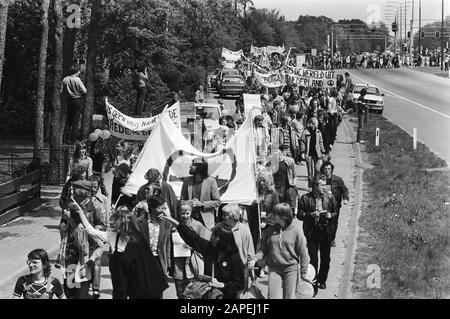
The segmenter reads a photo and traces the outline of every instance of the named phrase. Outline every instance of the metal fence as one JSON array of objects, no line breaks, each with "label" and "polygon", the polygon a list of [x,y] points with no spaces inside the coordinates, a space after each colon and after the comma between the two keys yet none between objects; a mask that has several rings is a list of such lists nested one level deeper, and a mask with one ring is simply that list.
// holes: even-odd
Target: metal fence
[{"label": "metal fence", "polygon": [[0,174],[3,180],[13,179],[27,174],[35,170],[39,170],[42,184],[63,185],[66,179],[71,154],[72,154],[75,146],[69,145],[61,147],[61,149],[55,150],[53,158],[50,161],[50,151],[48,148],[39,150],[40,160],[41,158],[40,164],[33,160],[33,149],[27,148],[0,148]]}]

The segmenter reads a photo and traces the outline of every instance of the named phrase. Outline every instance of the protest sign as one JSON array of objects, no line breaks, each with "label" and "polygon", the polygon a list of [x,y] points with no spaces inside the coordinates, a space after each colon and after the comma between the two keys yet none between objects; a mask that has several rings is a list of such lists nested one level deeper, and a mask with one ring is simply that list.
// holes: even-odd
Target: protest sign
[{"label": "protest sign", "polygon": [[335,70],[320,70],[306,69],[289,67],[285,69],[288,80],[287,78],[288,83],[306,87],[312,87],[331,88],[336,87],[337,76]]},{"label": "protest sign", "polygon": [[[108,118],[109,127],[112,135],[119,138],[135,140],[145,140],[147,139],[160,116],[160,114],[149,118],[135,118],[125,115],[109,103],[107,98],[105,101],[106,111]],[[178,130],[181,130],[181,126],[180,103],[178,102],[170,107],[164,109],[163,113],[167,113],[175,125]]]},{"label": "protest sign", "polygon": [[261,103],[261,99],[259,94],[243,94],[243,95],[245,114],[249,114],[252,113],[254,117],[256,115],[261,115],[262,108]]},{"label": "protest sign", "polygon": [[236,51],[232,51],[225,48],[224,49],[223,47],[221,56],[225,59],[225,61],[231,62],[235,62],[241,60],[241,55],[242,57],[243,51],[242,50]]},{"label": "protest sign", "polygon": [[256,77],[258,81],[261,85],[266,87],[273,88],[284,86],[286,84],[284,71],[283,70],[279,70],[267,74],[263,74],[256,71],[254,72]]}]

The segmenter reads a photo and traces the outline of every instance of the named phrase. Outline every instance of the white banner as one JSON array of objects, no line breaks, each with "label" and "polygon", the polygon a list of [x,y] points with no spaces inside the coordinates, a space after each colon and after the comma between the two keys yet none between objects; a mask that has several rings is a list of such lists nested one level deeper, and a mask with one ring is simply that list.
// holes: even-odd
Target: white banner
[{"label": "white banner", "polygon": [[262,109],[261,103],[261,99],[259,94],[243,94],[244,106],[245,114],[250,114],[251,112],[253,116],[257,115],[261,115]]},{"label": "white banner", "polygon": [[256,55],[261,55],[265,53],[269,55],[273,53],[278,53],[282,55],[284,54],[285,49],[284,45],[282,46],[276,46],[256,47],[252,45],[251,45],[250,52],[251,54]]},{"label": "white banner", "polygon": [[163,172],[163,179],[171,184],[178,198],[181,192],[182,179],[189,176],[189,169],[193,160],[201,158],[208,162],[208,171],[210,176],[216,179],[221,197],[222,202],[231,203],[238,203],[250,205],[257,197],[255,170],[255,148],[251,117],[247,118],[241,127],[226,144],[224,150],[216,153],[203,153],[194,148],[175,127],[169,116],[165,112],[147,140],[133,167],[133,171],[127,183],[122,189],[122,193],[130,195],[136,194],[139,188],[147,182],[144,177],[149,168],[155,168]]},{"label": "white banner", "polygon": [[[106,97],[105,103],[107,116],[108,116],[109,127],[112,135],[119,138],[135,140],[146,140],[150,134],[152,130],[161,114],[148,118],[133,118],[122,113],[109,103]],[[181,130],[181,125],[180,104],[178,102],[168,108],[164,109],[164,112],[168,113],[169,116],[178,130]]]},{"label": "white banner", "polygon": [[266,87],[273,88],[284,86],[286,84],[284,70],[280,70],[275,72],[264,74],[254,71],[254,73],[257,79],[261,85]]},{"label": "white banner", "polygon": [[331,70],[315,70],[311,69],[301,68],[286,67],[286,72],[289,84],[296,84],[300,86],[309,87],[316,87],[331,88],[336,87],[337,76],[335,71]]},{"label": "white banner", "polygon": [[226,60],[224,61],[235,62],[241,60],[241,55],[242,57],[243,51],[241,50],[237,51],[237,52],[229,50],[223,47],[221,56]]}]

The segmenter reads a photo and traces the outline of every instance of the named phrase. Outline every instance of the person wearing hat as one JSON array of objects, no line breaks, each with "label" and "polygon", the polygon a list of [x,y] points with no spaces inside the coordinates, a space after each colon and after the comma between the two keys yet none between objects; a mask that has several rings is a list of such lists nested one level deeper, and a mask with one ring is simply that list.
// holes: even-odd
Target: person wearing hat
[{"label": "person wearing hat", "polygon": [[154,168],[150,168],[147,172],[144,177],[147,181],[147,183],[141,186],[138,191],[136,197],[135,202],[135,206],[140,202],[148,199],[148,191],[151,186],[155,185],[161,189],[161,197],[165,199],[169,208],[170,212],[172,216],[176,216],[178,202],[177,197],[171,185],[166,182],[161,180],[162,176],[159,170]]},{"label": "person wearing hat", "polygon": [[221,205],[219,190],[216,180],[208,175],[208,164],[200,159],[195,159],[190,167],[189,173],[191,176],[184,179],[181,190],[181,200],[185,200],[190,202],[193,208],[192,215],[193,218],[202,222],[208,229],[212,229],[215,224],[215,215],[216,211]]},{"label": "person wearing hat", "polygon": [[[65,211],[64,218],[60,224],[60,230],[67,232],[67,240],[65,256],[65,263],[67,271],[67,278],[65,284],[65,290],[66,296],[70,299],[89,299],[89,286],[92,281],[93,288],[93,298],[97,300],[100,296],[99,292],[101,275],[99,271],[100,267],[95,266],[99,261],[103,248],[103,243],[90,238],[81,224],[79,213],[79,208],[81,208],[89,221],[97,229],[104,229],[104,223],[105,217],[102,210],[95,206],[91,199],[91,181],[79,180],[72,183],[73,191],[73,197],[69,202]],[[75,274],[74,280],[72,272],[74,268]],[[73,288],[73,279],[75,282],[75,288]]]}]

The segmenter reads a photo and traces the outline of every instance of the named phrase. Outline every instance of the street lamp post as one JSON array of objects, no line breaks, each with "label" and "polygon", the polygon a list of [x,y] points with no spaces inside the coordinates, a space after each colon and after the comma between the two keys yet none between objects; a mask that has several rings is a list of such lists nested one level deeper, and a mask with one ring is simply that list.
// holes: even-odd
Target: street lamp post
[{"label": "street lamp post", "polygon": [[444,0],[442,0],[442,9],[441,26],[441,35],[440,33],[441,39],[441,52],[440,56],[441,64],[441,72],[444,68],[444,61],[443,63],[444,56],[443,52],[444,46]]},{"label": "street lamp post", "polygon": [[[410,31],[410,47],[409,45],[410,67],[414,66],[413,65],[413,58],[412,54],[413,48],[413,29],[414,11],[414,0],[412,0],[411,14]],[[420,37],[420,34],[419,35]]]},{"label": "street lamp post", "polygon": [[419,55],[423,54],[422,53],[421,44],[421,0],[419,0],[419,30],[418,44],[419,48]]}]

